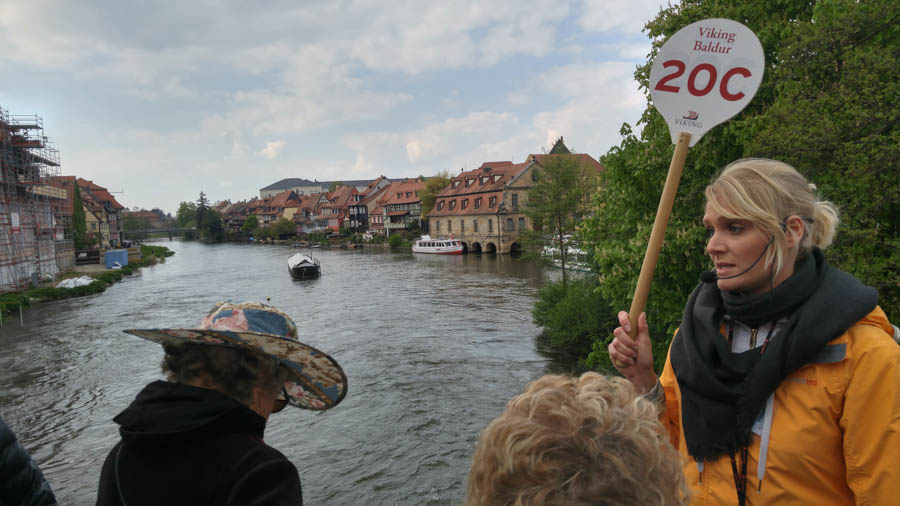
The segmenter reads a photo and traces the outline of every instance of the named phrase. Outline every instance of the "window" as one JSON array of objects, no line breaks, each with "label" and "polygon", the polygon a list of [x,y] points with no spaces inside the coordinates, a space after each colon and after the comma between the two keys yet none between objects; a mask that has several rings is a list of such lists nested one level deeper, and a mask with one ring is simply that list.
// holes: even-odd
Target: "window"
[{"label": "window", "polygon": [[438,220],[435,221],[436,227],[436,231],[440,232],[440,221]]},{"label": "window", "polygon": [[474,207],[477,209],[481,207],[482,201],[482,197],[479,197],[475,199]]},{"label": "window", "polygon": [[460,181],[458,180],[454,180],[452,183],[452,188],[456,188],[460,183]]},{"label": "window", "polygon": [[496,203],[496,196],[492,196],[489,200],[489,208],[491,208],[495,207]]},{"label": "window", "polygon": [[519,217],[518,220],[518,229],[520,230],[524,230],[525,228],[525,218],[523,217]]},{"label": "window", "polygon": [[487,177],[483,176],[480,179],[480,183],[481,185],[485,184],[485,183],[488,179]]},{"label": "window", "polygon": [[461,209],[466,209],[468,204],[468,200],[470,199],[463,199],[461,203]]},{"label": "window", "polygon": [[409,198],[411,194],[411,192],[405,192],[406,199],[407,198]]},{"label": "window", "polygon": [[474,232],[478,232],[478,220],[476,219],[474,220],[473,221],[473,226]]},{"label": "window", "polygon": [[465,228],[464,227],[464,220],[462,219],[460,219],[460,233],[464,233]]},{"label": "window", "polygon": [[442,210],[444,206],[444,201],[440,201],[438,204],[438,210]]},{"label": "window", "polygon": [[514,227],[513,220],[512,218],[507,218],[507,228],[506,226],[507,231],[514,231]]},{"label": "window", "polygon": [[493,221],[490,219],[488,219],[488,232],[493,232]]},{"label": "window", "polygon": [[454,210],[455,209],[456,201],[455,199],[450,201],[449,208],[450,210]]},{"label": "window", "polygon": [[448,232],[452,232],[452,223],[449,219],[447,222],[447,230]]},{"label": "window", "polygon": [[512,205],[514,208],[518,207],[518,194],[512,194]]},{"label": "window", "polygon": [[465,183],[466,188],[467,188],[471,185],[474,180],[475,179],[471,179],[467,178],[466,181],[466,185]]}]

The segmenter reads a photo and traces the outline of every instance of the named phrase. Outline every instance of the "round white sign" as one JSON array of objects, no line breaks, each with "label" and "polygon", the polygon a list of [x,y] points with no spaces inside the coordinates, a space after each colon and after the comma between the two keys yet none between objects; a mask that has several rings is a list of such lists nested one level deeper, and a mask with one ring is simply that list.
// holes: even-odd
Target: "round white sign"
[{"label": "round white sign", "polygon": [[742,110],[756,93],[764,74],[764,57],[762,45],[752,31],[742,24],[728,19],[708,19],[690,24],[673,35],[660,50],[651,68],[650,81],[651,96],[655,106],[667,121],[674,144],[681,132],[691,133],[690,147],[694,145],[709,129],[727,120]]}]

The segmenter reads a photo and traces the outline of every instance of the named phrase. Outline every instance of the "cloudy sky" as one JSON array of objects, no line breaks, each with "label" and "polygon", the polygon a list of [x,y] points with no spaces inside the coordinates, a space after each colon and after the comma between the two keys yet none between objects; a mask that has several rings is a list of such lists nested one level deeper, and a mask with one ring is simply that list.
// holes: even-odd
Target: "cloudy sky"
[{"label": "cloudy sky", "polygon": [[512,0],[381,1],[365,0],[224,2],[211,0],[83,2],[56,0],[0,0],[0,106],[12,115],[38,114],[44,118],[45,133],[60,152],[63,174],[79,176],[111,189],[125,207],[159,208],[174,213],[180,201],[196,200],[202,189],[212,201],[255,197],[261,188],[288,176],[324,180],[430,175],[440,170],[472,169],[487,160],[523,161],[527,155],[549,148],[560,135],[571,149],[597,157],[618,143],[621,123],[635,123],[645,104],[632,75],[636,64],[643,63],[651,45],[642,28],[660,9],[660,0],[582,0],[578,1]]}]

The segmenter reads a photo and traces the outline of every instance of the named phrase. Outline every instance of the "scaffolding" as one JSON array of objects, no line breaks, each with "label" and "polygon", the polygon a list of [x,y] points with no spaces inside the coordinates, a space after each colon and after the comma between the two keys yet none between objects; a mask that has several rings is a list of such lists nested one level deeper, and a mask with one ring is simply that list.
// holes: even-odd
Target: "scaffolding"
[{"label": "scaffolding", "polygon": [[51,279],[62,270],[68,270],[75,264],[71,225],[71,211],[66,212],[67,191],[52,182],[59,174],[59,154],[44,134],[43,119],[39,115],[21,116],[11,115],[0,106],[0,293],[21,290],[40,281]]}]

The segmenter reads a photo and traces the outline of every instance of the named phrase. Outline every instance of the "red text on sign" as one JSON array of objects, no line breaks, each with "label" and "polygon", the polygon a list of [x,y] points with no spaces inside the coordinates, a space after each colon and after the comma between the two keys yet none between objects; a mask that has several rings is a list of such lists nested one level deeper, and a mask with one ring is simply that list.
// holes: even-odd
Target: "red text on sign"
[{"label": "red text on sign", "polygon": [[[688,92],[695,96],[705,96],[714,88],[718,77],[715,66],[708,63],[701,63],[692,69],[688,77],[687,84]],[[674,67],[674,72],[662,77],[654,88],[655,90],[676,93],[680,91],[679,87],[668,83],[682,76],[686,70],[686,64],[680,60],[668,60],[662,63],[664,68]],[[729,81],[737,74],[745,78],[752,76],[751,71],[744,67],[734,67],[725,72],[719,84],[720,95],[727,101],[738,101],[746,95],[742,92],[732,93],[728,90]],[[708,80],[704,88],[697,88],[697,76],[705,71],[708,75]]]}]

